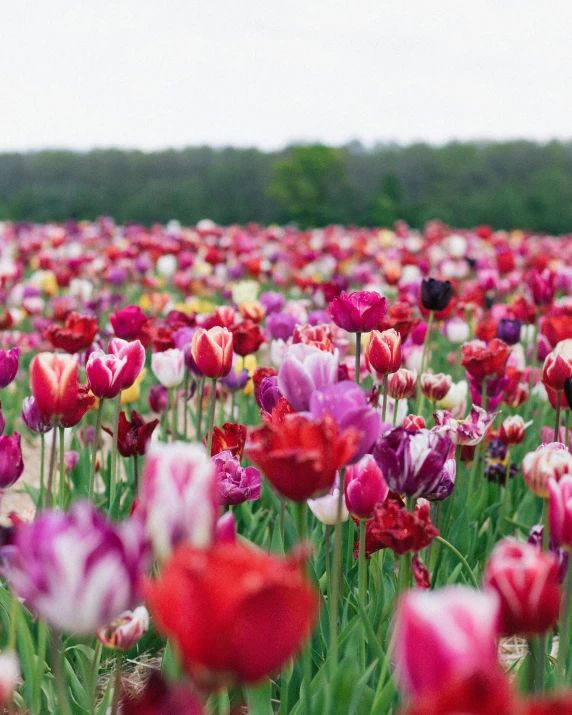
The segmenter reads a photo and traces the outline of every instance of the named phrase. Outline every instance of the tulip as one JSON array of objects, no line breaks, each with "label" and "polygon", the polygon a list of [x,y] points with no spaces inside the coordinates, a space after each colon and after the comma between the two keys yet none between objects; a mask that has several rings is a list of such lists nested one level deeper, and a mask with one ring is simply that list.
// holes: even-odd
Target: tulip
[{"label": "tulip", "polygon": [[76,409],[78,398],[78,360],[77,356],[47,353],[40,353],[33,358],[30,367],[30,379],[32,391],[39,413],[46,421],[66,415]]},{"label": "tulip", "polygon": [[122,390],[126,390],[135,385],[138,379],[145,371],[143,370],[145,362],[145,349],[140,340],[134,340],[129,342],[120,338],[113,338],[109,341],[108,348],[109,355],[113,355],[120,360],[125,360],[126,362],[122,375]]},{"label": "tulip", "polygon": [[79,462],[79,453],[74,450],[69,450],[64,452],[64,467],[66,474],[70,474],[75,468]]},{"label": "tulip", "polygon": [[548,480],[550,537],[558,547],[563,547],[570,551],[572,550],[572,475],[564,475],[558,482],[552,478]]},{"label": "tulip", "polygon": [[15,347],[8,350],[0,350],[0,390],[6,387],[15,380],[19,365],[19,358],[21,351],[20,347]]},{"label": "tulip", "polygon": [[163,352],[155,352],[152,356],[151,367],[154,374],[163,386],[169,389],[178,386],[183,381],[184,375],[184,352],[174,347]]},{"label": "tulip", "polygon": [[436,403],[436,408],[450,411],[455,418],[459,417],[465,413],[468,390],[468,384],[466,380],[462,380],[457,383],[453,383],[447,395],[441,400]]},{"label": "tulip", "polygon": [[438,312],[445,310],[448,306],[454,293],[454,287],[450,281],[444,281],[432,278],[422,280],[420,295],[422,305],[426,310]]},{"label": "tulip", "polygon": [[331,324],[320,324],[316,325],[306,325],[304,326],[296,325],[292,337],[292,344],[302,343],[306,345],[310,345],[318,348],[323,351],[334,353],[335,349],[333,342],[333,336]]},{"label": "tulip", "polygon": [[[371,554],[381,549],[388,548],[400,555],[418,552],[427,547],[439,533],[430,520],[430,503],[425,500],[418,500],[415,509],[411,512],[406,509],[399,497],[394,497],[390,494],[383,503],[375,505],[372,519],[366,522],[365,545],[365,552],[366,558],[370,558]],[[358,558],[359,550],[356,544],[353,555]]]},{"label": "tulip", "polygon": [[543,633],[553,626],[558,618],[561,598],[558,577],[558,563],[553,555],[542,551],[529,544],[520,542],[514,539],[505,539],[495,546],[486,564],[483,579],[484,586],[498,594],[500,601],[500,621],[499,632],[504,636],[521,635],[528,637]]},{"label": "tulip", "polygon": [[[145,422],[142,416],[134,410],[131,413],[131,421],[129,421],[123,411],[119,414],[118,433],[118,450],[122,457],[126,458],[142,456],[147,452],[153,432],[159,423],[157,419]],[[112,431],[107,428],[103,429],[112,436]]]},{"label": "tulip", "polygon": [[555,274],[548,270],[539,271],[534,269],[528,276],[528,282],[532,292],[534,302],[537,306],[550,304],[554,298],[556,288],[555,283]]},{"label": "tulip", "polygon": [[233,349],[236,354],[242,357],[251,354],[256,353],[264,341],[264,337],[258,325],[251,320],[243,320],[242,322],[234,325],[230,328],[233,338]]},{"label": "tulip", "polygon": [[398,332],[393,329],[389,329],[382,332],[376,330],[372,331],[370,338],[365,351],[365,357],[367,369],[375,374],[377,378],[396,372],[401,366],[402,359],[401,338]]},{"label": "tulip", "polygon": [[0,436],[0,492],[5,490],[11,486],[19,479],[22,474],[24,467],[20,442],[20,434],[16,431],[12,436],[4,435]]},{"label": "tulip", "polygon": [[149,389],[148,396],[149,406],[152,411],[158,414],[164,413],[168,405],[168,389],[162,385],[152,385]]},{"label": "tulip", "polygon": [[314,419],[319,419],[327,414],[333,415],[340,432],[352,426],[361,433],[361,442],[350,463],[358,462],[366,453],[370,451],[380,435],[381,429],[381,422],[379,414],[373,407],[369,406],[365,392],[360,386],[348,381],[342,381],[316,390],[310,397],[310,411]]},{"label": "tulip", "polygon": [[450,681],[479,671],[497,668],[497,631],[499,619],[499,599],[494,592],[481,592],[462,586],[451,586],[435,591],[408,591],[399,602],[395,626],[395,655],[397,677],[400,689],[414,696],[439,693]]},{"label": "tulip", "polygon": [[397,302],[390,306],[388,313],[377,327],[378,330],[383,331],[393,328],[399,333],[403,344],[413,329],[419,322],[419,318],[414,317],[412,308],[409,304],[402,302]]},{"label": "tulip", "polygon": [[496,336],[510,346],[514,345],[520,341],[521,325],[521,321],[517,319],[512,320],[508,318],[502,318],[499,322],[497,327]]},{"label": "tulip", "polygon": [[549,498],[548,481],[552,478],[558,481],[565,475],[572,474],[572,456],[563,443],[552,443],[548,445],[542,445],[535,451],[525,455],[521,467],[524,480],[531,491],[536,495],[543,498]]},{"label": "tulip", "polygon": [[137,643],[149,629],[149,613],[146,607],[142,605],[138,607],[133,611],[126,611],[120,615],[105,627],[98,629],[96,636],[99,641],[107,648],[123,651],[127,651]]},{"label": "tulip", "polygon": [[443,467],[449,453],[451,442],[447,437],[442,437],[428,430],[409,430],[399,427],[383,435],[374,448],[373,455],[383,474],[387,484],[392,491],[412,498],[416,498],[432,492],[439,483]]},{"label": "tulip", "polygon": [[473,406],[467,418],[460,420],[454,419],[449,411],[442,410],[438,410],[434,413],[435,427],[433,431],[440,435],[449,437],[453,444],[458,444],[466,446],[474,446],[480,443],[483,439],[492,425],[498,413],[488,413],[480,407]]},{"label": "tulip", "polygon": [[[506,372],[501,377],[493,379],[486,380],[486,405],[489,410],[493,410],[497,408],[503,398],[505,391],[510,385],[511,381],[509,376]],[[476,379],[468,373],[468,379],[472,403],[476,406],[483,407],[482,399],[483,395],[483,382]]]},{"label": "tulip", "polygon": [[225,505],[236,505],[260,498],[261,478],[259,470],[254,467],[242,468],[238,459],[232,455],[230,451],[224,450],[212,457],[212,461],[215,467],[216,478],[220,504]]},{"label": "tulip", "polygon": [[345,490],[345,503],[350,513],[358,519],[368,519],[372,518],[376,504],[384,502],[389,492],[389,488],[386,483],[380,469],[372,455],[366,454],[358,463],[348,467],[346,471]]},{"label": "tulip", "polygon": [[[283,558],[237,544],[216,544],[207,551],[185,544],[176,551],[161,571],[161,578],[146,587],[147,602],[158,629],[174,643],[184,668],[198,683],[206,686],[229,685],[237,681],[247,683],[256,682],[275,672],[299,651],[309,636],[318,614],[318,595],[301,568],[300,557]],[[213,633],[225,633],[225,639],[213,639]]]},{"label": "tulip", "polygon": [[238,371],[231,369],[227,375],[221,379],[221,383],[225,388],[231,392],[243,391],[250,379],[248,369],[244,368]]},{"label": "tulip", "polygon": [[391,398],[396,400],[409,399],[415,392],[417,381],[417,372],[414,370],[409,370],[405,368],[401,368],[390,376],[388,382],[388,394]]},{"label": "tulip", "polygon": [[332,416],[327,415],[321,419],[313,421],[303,416],[294,416],[287,419],[278,427],[271,424],[266,424],[251,431],[246,448],[247,457],[262,469],[267,479],[280,495],[294,501],[300,502],[326,494],[331,488],[334,482],[337,470],[348,463],[353,457],[360,442],[361,436],[357,430],[350,428],[341,432]]},{"label": "tulip", "polygon": [[169,444],[155,443],[150,446],[144,464],[139,492],[139,504],[135,514],[143,522],[146,534],[152,545],[154,553],[159,559],[165,559],[179,542],[186,541],[200,547],[209,546],[213,541],[218,508],[217,487],[214,467],[202,446],[175,441]]},{"label": "tulip", "polygon": [[228,511],[218,518],[215,529],[215,543],[235,543],[237,539],[236,520],[232,511]]},{"label": "tulip", "polygon": [[261,382],[257,401],[263,411],[271,413],[278,403],[282,395],[278,386],[278,380],[276,376],[272,376],[270,377],[265,377]]},{"label": "tulip", "polygon": [[560,342],[553,351],[547,355],[544,364],[542,374],[542,381],[545,387],[558,392],[564,389],[566,379],[572,377],[572,351],[570,348],[571,341],[568,340]]},{"label": "tulip", "polygon": [[388,299],[375,292],[361,291],[354,292],[349,295],[342,291],[339,297],[333,300],[329,305],[329,311],[334,323],[348,332],[369,332],[377,327],[386,314],[389,303]]},{"label": "tulip", "polygon": [[200,327],[193,336],[191,347],[192,355],[197,366],[204,376],[214,379],[221,378],[227,375],[232,367],[233,347],[233,335],[228,329],[216,326],[206,330]]},{"label": "tulip", "polygon": [[[33,432],[40,434],[44,434],[52,428],[51,422],[44,419],[39,411],[34,397],[28,397],[23,399],[21,418],[25,425]],[[3,432],[4,426],[3,424],[0,432]]]},{"label": "tulip", "polygon": [[46,620],[54,629],[86,635],[103,626],[133,605],[135,601],[144,552],[140,529],[137,524],[129,522],[117,525],[109,522],[87,502],[75,502],[68,513],[57,511],[43,511],[32,523],[20,526],[15,533],[15,547],[6,569],[7,578],[17,595],[25,600],[27,607]]},{"label": "tulip", "polygon": [[266,328],[267,334],[270,338],[275,340],[280,339],[284,341],[288,340],[291,336],[297,323],[296,317],[288,313],[278,312],[274,312],[266,318]]},{"label": "tulip", "polygon": [[135,340],[138,336],[147,318],[144,312],[137,306],[132,305],[124,307],[122,310],[110,314],[109,318],[116,336],[124,340],[129,341]]},{"label": "tulip", "polygon": [[93,394],[100,399],[108,399],[116,397],[122,389],[123,381],[123,374],[126,364],[126,358],[120,359],[113,354],[107,355],[99,350],[91,352],[86,365],[86,372],[89,386]]},{"label": "tulip", "polygon": [[[307,502],[309,508],[317,519],[327,526],[333,526],[337,523],[340,488],[340,483],[339,476],[337,476],[329,492],[322,496],[315,499],[308,499]],[[343,522],[347,520],[349,516],[349,512],[344,502],[342,500],[341,511],[341,521]]]},{"label": "tulip", "polygon": [[121,715],[167,715],[176,713],[178,715],[204,715],[205,711],[195,693],[187,685],[172,685],[163,680],[158,670],[152,670],[151,675],[142,693],[136,696],[132,693],[128,693],[121,699]]},{"label": "tulip", "polygon": [[525,423],[523,419],[520,415],[506,417],[501,425],[499,435],[500,439],[505,445],[510,446],[516,445],[521,443],[524,441],[526,434],[526,428],[532,424],[532,422]]},{"label": "tulip", "polygon": [[451,376],[441,373],[437,374],[425,373],[420,376],[420,385],[423,395],[431,402],[435,402],[444,399],[450,389],[452,384],[452,380]]},{"label": "tulip", "polygon": [[74,354],[86,350],[91,347],[99,329],[97,318],[90,316],[83,316],[75,312],[71,312],[66,318],[64,328],[57,325],[51,325],[45,330],[45,335],[53,346],[55,348],[63,349],[67,353]]},{"label": "tulip", "polygon": [[401,423],[401,427],[411,430],[418,430],[426,428],[426,423],[424,417],[421,415],[416,415],[410,414],[405,416]]},{"label": "tulip", "polygon": [[275,291],[266,291],[260,295],[259,301],[265,309],[267,316],[282,311],[285,301],[285,297],[283,293]]},{"label": "tulip", "polygon": [[301,343],[290,346],[278,374],[278,387],[284,396],[297,412],[307,411],[309,407],[311,394],[316,390],[333,383],[337,382],[339,362],[337,352],[333,354],[323,351],[316,347]]},{"label": "tulip", "polygon": [[462,354],[461,365],[466,369],[468,373],[481,382],[486,379],[500,377],[504,373],[510,353],[510,347],[501,340],[495,338],[486,346],[478,341],[474,341],[464,344],[462,348]]},{"label": "tulip", "polygon": [[461,344],[467,341],[470,336],[470,327],[466,320],[459,318],[452,318],[446,322],[443,327],[443,331],[447,339],[454,344]]},{"label": "tulip", "polygon": [[438,502],[443,501],[451,495],[455,487],[456,475],[456,461],[454,457],[446,460],[443,467],[438,484],[432,491],[424,496],[429,501],[433,501]]}]

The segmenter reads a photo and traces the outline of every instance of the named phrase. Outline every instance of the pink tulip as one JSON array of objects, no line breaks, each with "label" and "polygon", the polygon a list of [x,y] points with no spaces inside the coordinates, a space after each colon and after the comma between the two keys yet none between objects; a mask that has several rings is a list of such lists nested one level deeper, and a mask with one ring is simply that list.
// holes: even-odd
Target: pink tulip
[{"label": "pink tulip", "polygon": [[552,478],[548,480],[549,503],[550,535],[551,538],[557,546],[562,546],[568,550],[572,550],[572,476],[566,475],[558,481]]},{"label": "pink tulip", "polygon": [[374,508],[376,504],[384,502],[389,492],[389,488],[385,482],[382,472],[371,454],[366,454],[357,464],[349,466],[346,471],[345,494],[346,505],[350,513],[358,519],[369,519],[373,517]]}]

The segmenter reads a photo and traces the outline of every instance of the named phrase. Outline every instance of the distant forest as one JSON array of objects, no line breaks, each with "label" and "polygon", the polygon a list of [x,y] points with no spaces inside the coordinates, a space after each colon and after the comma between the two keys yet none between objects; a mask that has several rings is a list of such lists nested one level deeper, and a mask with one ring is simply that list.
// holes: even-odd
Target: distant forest
[{"label": "distant forest", "polygon": [[441,147],[419,144],[403,147],[383,144],[368,150],[356,142],[340,148],[315,145],[292,146],[278,152],[265,152],[255,149],[197,147],[149,153],[138,151],[96,150],[85,153],[54,150],[26,154],[10,153],[0,154],[0,219],[39,222],[68,219],[91,219],[103,215],[113,216],[118,222],[162,223],[174,218],[190,225],[205,217],[221,224],[295,222],[304,227],[335,223],[369,226],[390,226],[397,218],[417,227],[436,217],[456,227],[490,224],[495,228],[522,228],[538,232],[561,233],[572,232],[572,143],[515,141],[503,143],[452,143]]}]

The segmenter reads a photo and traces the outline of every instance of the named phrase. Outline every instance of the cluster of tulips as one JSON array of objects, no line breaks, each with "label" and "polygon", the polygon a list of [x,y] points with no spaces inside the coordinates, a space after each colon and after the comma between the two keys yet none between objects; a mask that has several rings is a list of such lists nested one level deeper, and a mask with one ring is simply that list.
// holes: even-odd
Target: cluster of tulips
[{"label": "cluster of tulips", "polygon": [[[0,493],[5,495],[0,536],[0,706],[14,713],[180,715],[441,714],[572,715],[571,593],[572,507],[572,237],[535,236],[480,227],[460,232],[434,221],[420,233],[399,222],[393,230],[330,227],[301,233],[292,227],[219,227],[205,220],[196,226],[116,226],[110,219],[61,225],[0,224],[0,399]],[[10,509],[18,491],[23,508]]]}]

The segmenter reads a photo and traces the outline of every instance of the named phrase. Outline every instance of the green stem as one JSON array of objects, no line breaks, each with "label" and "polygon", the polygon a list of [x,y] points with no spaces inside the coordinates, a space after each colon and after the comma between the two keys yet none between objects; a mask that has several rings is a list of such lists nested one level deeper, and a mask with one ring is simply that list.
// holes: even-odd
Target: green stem
[{"label": "green stem", "polygon": [[171,407],[172,411],[171,416],[172,425],[171,430],[171,441],[175,441],[177,438],[177,399],[176,388],[171,388]]},{"label": "green stem", "polygon": [[45,660],[47,641],[47,625],[45,620],[41,618],[38,621],[38,651],[34,683],[33,702],[33,706],[32,711],[34,715],[41,715],[42,707],[42,683],[45,666]]},{"label": "green stem", "polygon": [[115,403],[113,421],[113,432],[112,441],[111,464],[110,488],[109,511],[110,514],[115,499],[117,479],[117,465],[118,467],[117,452],[118,434],[119,418],[121,410],[121,393],[119,393],[115,399]]},{"label": "green stem", "polygon": [[19,602],[16,594],[14,590],[11,590],[10,622],[7,650],[12,651],[16,651],[16,643],[17,623],[19,611]]},{"label": "green stem", "polygon": [[355,357],[355,374],[354,379],[356,384],[360,385],[360,368],[361,364],[360,360],[361,348],[361,332],[356,332]]},{"label": "green stem", "polygon": [[114,690],[113,695],[113,702],[112,706],[111,715],[117,715],[121,692],[121,680],[122,658],[122,651],[118,650],[116,653],[115,676]]},{"label": "green stem", "polygon": [[208,414],[208,431],[207,454],[210,458],[211,454],[213,437],[214,422],[216,399],[216,378],[213,378],[211,382],[211,390],[209,395]]},{"label": "green stem", "polygon": [[340,480],[334,536],[334,547],[332,571],[332,587],[331,597],[329,605],[330,627],[330,655],[332,671],[332,676],[337,667],[338,659],[338,610],[341,586],[342,550],[342,516],[345,485],[345,469],[340,470]]},{"label": "green stem", "polygon": [[[367,566],[365,549],[366,527],[366,520],[360,519],[359,528],[359,542],[358,565],[358,574],[359,600],[364,613],[367,599]],[[361,664],[364,671],[366,666],[366,629],[364,624],[362,627],[362,636],[360,644]]]},{"label": "green stem", "polygon": [[90,468],[88,491],[88,498],[90,502],[93,501],[94,491],[94,486],[96,466],[100,435],[102,412],[104,400],[101,398],[98,406],[92,453],[92,458]]},{"label": "green stem", "polygon": [[393,426],[395,429],[397,421],[397,416],[399,404],[400,400],[394,400],[393,405],[394,412],[393,413]]},{"label": "green stem", "polygon": [[50,452],[50,460],[48,474],[48,480],[46,490],[46,505],[50,507],[53,505],[54,501],[53,487],[56,456],[57,434],[57,430],[56,426],[53,426],[51,434],[52,442]]},{"label": "green stem", "polygon": [[100,641],[97,641],[90,670],[90,676],[89,685],[92,701],[91,711],[93,715],[96,713],[97,700],[96,693],[97,679],[99,671],[102,649],[102,645]]},{"label": "green stem", "polygon": [[[304,648],[302,652],[302,658],[303,678],[301,690],[301,694],[303,710],[307,715],[311,715],[310,702],[311,664],[310,656],[311,640]],[[304,544],[307,539],[307,503],[304,501],[295,503],[297,520],[298,538],[300,544]],[[308,565],[306,562],[303,568],[308,577],[309,573]]]},{"label": "green stem", "polygon": [[386,417],[387,405],[388,380],[388,376],[386,373],[383,380],[383,392],[382,415],[382,422],[385,422]]},{"label": "green stem", "polygon": [[60,509],[64,510],[65,492],[65,468],[64,451],[65,433],[64,428],[61,424],[59,427],[59,465],[60,469],[59,482],[59,493],[58,504]]},{"label": "green stem", "polygon": [[60,635],[54,635],[53,652],[54,673],[59,706],[61,715],[70,715],[69,704],[66,691],[66,685],[65,670],[63,667],[63,662],[65,659],[64,647]]},{"label": "green stem", "polygon": [[45,496],[45,436],[42,432],[40,436],[41,453],[40,462],[41,460],[40,469],[40,488],[37,507],[38,512],[42,510],[44,506]]},{"label": "green stem", "polygon": [[202,376],[199,380],[197,391],[198,402],[197,407],[196,437],[196,441],[200,442],[202,438],[202,427],[203,405],[205,382],[206,377]]},{"label": "green stem", "polygon": [[285,508],[286,506],[284,498],[280,497],[280,502],[279,523],[280,531],[282,538],[283,544],[284,546],[284,541],[285,533],[284,535],[285,519]]},{"label": "green stem", "polygon": [[185,366],[184,381],[184,399],[183,422],[183,430],[184,440],[187,441],[188,433],[187,431],[188,421],[187,405],[189,384],[189,371]]},{"label": "green stem", "polygon": [[555,413],[554,436],[554,441],[559,443],[559,429],[560,425],[561,401],[561,391],[556,391],[556,406]]},{"label": "green stem", "polygon": [[566,668],[569,650],[570,616],[570,607],[572,592],[572,565],[569,563],[567,567],[563,591],[563,595],[560,612],[560,621],[559,642],[556,673],[556,684],[557,688],[561,688],[565,685]]},{"label": "green stem", "polygon": [[470,566],[464,556],[448,541],[441,536],[437,536],[434,541],[436,541],[451,551],[459,560],[463,565],[469,576],[472,583],[474,587],[478,589],[479,585],[477,580]]}]

